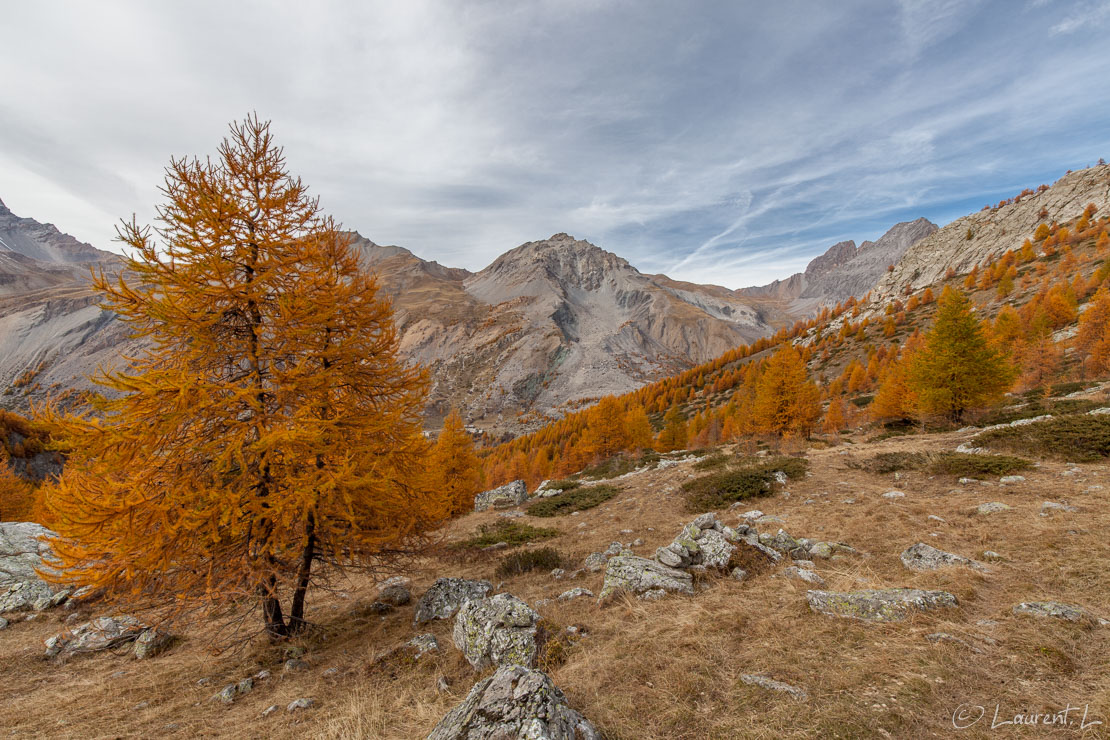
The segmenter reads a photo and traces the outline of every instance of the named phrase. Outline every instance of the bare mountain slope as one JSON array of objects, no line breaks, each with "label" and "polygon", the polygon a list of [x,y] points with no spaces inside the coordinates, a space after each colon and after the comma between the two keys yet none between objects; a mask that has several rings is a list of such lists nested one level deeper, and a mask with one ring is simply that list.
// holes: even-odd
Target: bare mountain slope
[{"label": "bare mountain slope", "polygon": [[873,292],[876,297],[891,298],[900,293],[906,285],[917,289],[937,282],[951,266],[959,274],[1010,249],[1018,249],[1040,223],[1075,220],[1089,203],[1094,203],[1103,214],[1110,205],[1110,165],[1101,165],[1067,174],[1046,190],[1026,195],[1007,205],[983,210],[958,219],[912,245],[896,264],[894,270],[881,276]]}]

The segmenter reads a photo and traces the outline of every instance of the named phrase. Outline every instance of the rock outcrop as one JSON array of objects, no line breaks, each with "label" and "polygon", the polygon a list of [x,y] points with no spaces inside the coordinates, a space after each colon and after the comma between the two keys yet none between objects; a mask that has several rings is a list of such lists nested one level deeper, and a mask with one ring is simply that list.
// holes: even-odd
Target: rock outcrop
[{"label": "rock outcrop", "polygon": [[482,511],[492,508],[508,508],[525,502],[528,498],[528,492],[524,480],[516,480],[496,488],[479,493],[475,498],[474,511]]},{"label": "rock outcrop", "polygon": [[454,643],[476,670],[482,670],[490,666],[513,665],[532,666],[537,652],[536,635],[539,616],[527,603],[506,592],[489,598],[468,601],[463,604],[457,615],[453,633]]},{"label": "rock outcrop", "polygon": [[444,716],[429,736],[427,740],[508,740],[512,738],[527,738],[531,740],[601,740],[601,735],[587,719],[569,706],[565,696],[542,671],[514,665],[501,667],[491,676],[475,684],[464,701]]},{"label": "rock outcrop", "polygon": [[928,611],[940,608],[950,608],[958,606],[957,598],[950,593],[942,591],[929,591],[917,589],[894,588],[890,589],[849,592],[807,591],[807,600],[812,611],[832,616],[870,621],[890,622],[903,620],[916,611]]},{"label": "rock outcrop", "polygon": [[99,617],[70,630],[48,638],[45,642],[45,657],[61,663],[76,655],[112,650],[124,645],[139,644],[132,647],[132,653],[138,658],[149,658],[161,652],[172,642],[172,638],[128,615],[121,615],[113,617]]},{"label": "rock outcrop", "polygon": [[44,581],[36,572],[44,567],[43,557],[50,555],[50,547],[44,539],[57,535],[39,524],[27,522],[0,522],[0,613],[28,610],[40,611],[57,605],[66,599],[70,593],[69,589],[58,588]]},{"label": "rock outcrop", "polygon": [[419,625],[437,619],[447,619],[453,616],[466,601],[484,598],[492,589],[492,584],[487,581],[476,581],[449,577],[438,579],[422,596],[415,607],[414,624]]},{"label": "rock outcrop", "polygon": [[694,594],[692,574],[685,571],[667,566],[659,562],[629,554],[622,554],[609,559],[606,565],[603,587],[598,600],[603,601],[621,590],[643,597],[656,598],[666,593]]}]

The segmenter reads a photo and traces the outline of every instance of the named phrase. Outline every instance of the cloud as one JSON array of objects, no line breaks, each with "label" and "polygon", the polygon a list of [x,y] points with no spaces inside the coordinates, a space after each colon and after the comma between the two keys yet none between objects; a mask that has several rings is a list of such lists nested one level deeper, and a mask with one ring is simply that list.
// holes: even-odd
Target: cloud
[{"label": "cloud", "polygon": [[[397,243],[445,264],[479,269],[511,247],[564,230],[620,254],[645,271],[737,287],[783,278],[836,241],[874,239],[898,220],[950,218],[1103,157],[1110,95],[1097,84],[1110,70],[1099,34],[1072,33],[1100,21],[1107,3],[1032,1],[1015,13],[1006,1],[846,0],[831,5],[806,2],[673,4],[594,1],[462,4],[436,0],[395,3],[146,3],[116,0],[68,8],[63,16],[37,3],[14,4],[5,12],[6,42],[0,49],[0,197],[17,213],[47,221],[105,248],[119,216],[151,219],[163,168],[171,155],[212,153],[228,122],[254,109],[270,119],[290,165],[342,222],[380,243]],[[1070,33],[1066,43],[1045,43],[1050,33]]]}]

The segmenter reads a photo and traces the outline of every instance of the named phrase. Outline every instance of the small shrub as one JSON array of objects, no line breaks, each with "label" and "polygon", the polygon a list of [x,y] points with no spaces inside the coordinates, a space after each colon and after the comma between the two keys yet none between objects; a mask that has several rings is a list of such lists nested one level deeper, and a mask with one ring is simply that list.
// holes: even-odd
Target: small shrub
[{"label": "small shrub", "polygon": [[950,475],[960,477],[999,477],[1030,469],[1034,466],[1031,461],[1024,458],[1000,455],[989,455],[946,452],[934,457],[928,467],[928,471],[934,474]]},{"label": "small shrub", "polygon": [[634,457],[627,454],[620,454],[586,468],[576,475],[577,477],[595,479],[611,479],[625,474],[647,465],[652,465],[660,459],[659,453],[651,450],[638,457]]},{"label": "small shrub", "polygon": [[548,547],[521,551],[502,558],[497,567],[496,574],[498,578],[506,578],[535,570],[549,571],[560,567],[563,563],[563,557],[557,550]]},{"label": "small shrub", "polygon": [[868,460],[862,462],[852,461],[848,466],[878,474],[888,474],[905,470],[920,470],[927,464],[928,458],[924,453],[902,452],[888,452],[877,454]]},{"label": "small shrub", "polygon": [[615,486],[607,484],[576,487],[554,496],[537,501],[528,506],[526,513],[531,516],[542,517],[549,517],[561,515],[568,515],[572,512],[586,510],[597,506],[614,497],[621,489]]},{"label": "small shrub", "polygon": [[554,490],[565,491],[574,489],[579,487],[582,485],[579,481],[568,479],[563,479],[551,482],[550,482],[545,486],[545,490]]},{"label": "small shrub", "polygon": [[981,433],[975,437],[974,444],[1021,454],[1059,459],[1074,462],[1092,462],[1110,457],[1110,415],[1080,415],[1059,417],[1023,426],[1002,428]]},{"label": "small shrub", "polygon": [[724,467],[735,459],[721,452],[718,452],[704,457],[698,460],[692,467],[697,470],[712,470]]},{"label": "small shrub", "polygon": [[457,544],[456,547],[467,548],[481,548],[504,542],[512,546],[525,544],[531,542],[540,541],[559,536],[561,532],[557,529],[551,528],[540,528],[513,521],[505,520],[490,524],[482,524],[471,537]]},{"label": "small shrub", "polygon": [[851,399],[851,401],[856,407],[861,408],[866,407],[872,403],[874,399],[874,395],[861,395]]},{"label": "small shrub", "polygon": [[789,479],[803,477],[808,467],[808,462],[804,458],[790,457],[776,457],[741,467],[713,473],[685,482],[682,486],[688,512],[700,512],[723,508],[737,501],[769,495],[775,491],[775,472],[784,472]]}]

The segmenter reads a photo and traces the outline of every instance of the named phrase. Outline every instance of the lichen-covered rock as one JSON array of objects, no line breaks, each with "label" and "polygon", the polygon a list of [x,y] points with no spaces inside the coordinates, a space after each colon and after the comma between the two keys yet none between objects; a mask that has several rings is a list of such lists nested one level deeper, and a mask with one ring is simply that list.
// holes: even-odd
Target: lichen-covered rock
[{"label": "lichen-covered rock", "polygon": [[491,676],[475,684],[464,701],[444,716],[429,736],[427,740],[510,740],[518,737],[533,740],[601,740],[601,736],[590,722],[568,705],[564,695],[544,672],[517,665],[501,667]]},{"label": "lichen-covered rock", "polygon": [[1053,601],[1045,601],[1043,602],[1023,602],[1014,606],[1012,611],[1015,615],[1032,617],[1061,619],[1072,622],[1093,621],[1103,626],[1110,624],[1108,620],[1094,616],[1082,607]]},{"label": "lichen-covered rock", "polygon": [[592,598],[594,596],[593,592],[585,588],[577,587],[564,592],[557,597],[557,600],[562,601],[567,601],[575,599],[575,598],[588,597]]},{"label": "lichen-covered rock", "polygon": [[604,569],[610,556],[605,553],[592,553],[586,557],[583,567],[590,572],[599,572]]},{"label": "lichen-covered rock", "polygon": [[1042,515],[1046,515],[1050,512],[1063,512],[1072,513],[1080,511],[1077,507],[1070,505],[1057,502],[1047,501],[1043,501],[1041,508]]},{"label": "lichen-covered rock", "polygon": [[409,640],[406,645],[413,649],[414,655],[414,659],[418,660],[426,654],[430,652],[435,652],[439,650],[439,644],[437,638],[432,633],[425,633]]},{"label": "lichen-covered rock", "polygon": [[402,606],[408,604],[411,600],[411,592],[405,586],[398,584],[394,584],[382,589],[379,595],[380,602],[393,606]]},{"label": "lichen-covered rock", "polygon": [[39,611],[56,606],[64,600],[70,591],[47,583],[36,572],[44,568],[44,557],[50,556],[50,548],[44,538],[57,537],[55,533],[39,524],[28,522],[0,522],[0,614],[17,611],[30,610]]},{"label": "lichen-covered rock", "polygon": [[415,607],[414,624],[418,625],[437,619],[448,619],[456,613],[465,601],[484,598],[492,589],[492,584],[487,581],[475,581],[458,578],[439,578],[422,596]]},{"label": "lichen-covered rock", "polygon": [[642,594],[648,591],[660,589],[666,592],[692,594],[694,593],[692,576],[685,571],[670,567],[656,561],[629,554],[623,554],[610,559],[607,564],[603,587],[598,600],[604,600],[617,591],[626,590],[635,594]]},{"label": "lichen-covered rock", "polygon": [[657,549],[655,556],[660,563],[668,567],[704,571],[710,568],[725,569],[737,547],[732,543],[740,541],[740,534],[735,530],[722,524],[712,511],[700,515],[684,527],[669,545]]},{"label": "lichen-covered rock", "polygon": [[786,693],[799,701],[806,701],[808,698],[808,694],[804,689],[757,674],[742,674],[740,677],[741,682],[746,684],[760,687],[769,690]]},{"label": "lichen-covered rock", "polygon": [[475,498],[475,511],[483,511],[490,508],[508,508],[525,502],[528,498],[527,486],[523,480],[516,480],[499,487],[479,493]]},{"label": "lichen-covered rock", "polygon": [[133,651],[134,658],[142,660],[155,657],[161,654],[172,645],[174,640],[173,636],[155,628],[149,628],[142,631],[135,640]]},{"label": "lichen-covered rock", "polygon": [[793,557],[803,558],[809,553],[805,543],[792,536],[780,528],[775,535],[763,534],[759,535],[759,542],[764,545],[783,554],[787,554]]},{"label": "lichen-covered rock", "polygon": [[907,569],[918,571],[936,570],[944,567],[965,566],[983,572],[989,572],[988,568],[982,564],[963,556],[941,550],[924,543],[917,543],[906,549],[900,556],[902,562]]},{"label": "lichen-covered rock", "polygon": [[984,515],[1003,512],[1011,510],[1012,507],[1002,502],[989,502],[981,504],[977,507],[977,514]]},{"label": "lichen-covered rock", "polygon": [[950,593],[942,591],[929,591],[917,589],[894,588],[879,590],[865,590],[853,592],[834,592],[813,590],[806,593],[811,610],[832,616],[882,622],[900,621],[915,611],[925,611],[959,606],[956,597]]},{"label": "lichen-covered rock", "polygon": [[700,548],[701,556],[699,564],[709,568],[723,569],[727,567],[736,548],[721,532],[711,529],[703,531],[698,543]]},{"label": "lichen-covered rock", "polygon": [[76,654],[103,651],[128,643],[134,642],[147,627],[131,616],[122,615],[114,617],[99,617],[72,630],[53,636],[45,641],[46,650],[45,657],[62,662]]},{"label": "lichen-covered rock", "polygon": [[537,652],[536,635],[539,616],[527,603],[506,592],[492,597],[464,602],[458,613],[453,633],[454,643],[477,671],[489,666],[514,665],[532,666]]},{"label": "lichen-covered rock", "polygon": [[825,581],[820,575],[809,569],[801,568],[797,566],[789,566],[783,570],[783,575],[801,580],[812,585],[824,585]]}]

